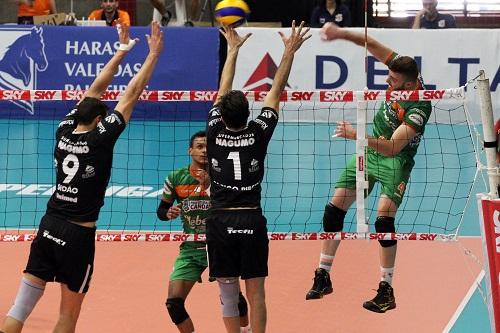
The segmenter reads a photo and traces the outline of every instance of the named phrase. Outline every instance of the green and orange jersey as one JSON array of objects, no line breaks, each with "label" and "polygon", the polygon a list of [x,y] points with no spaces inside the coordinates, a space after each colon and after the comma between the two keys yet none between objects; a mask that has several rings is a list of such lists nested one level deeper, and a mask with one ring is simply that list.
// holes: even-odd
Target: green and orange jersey
[{"label": "green and orange jersey", "polygon": [[[205,188],[193,177],[194,169],[190,166],[186,166],[178,169],[169,174],[165,180],[163,189],[162,200],[173,203],[181,203],[180,209],[181,209],[180,217],[183,224],[184,233],[191,234],[204,234],[206,230],[206,218],[208,215],[208,211],[211,207],[210,202],[210,198],[206,192]],[[185,246],[190,246],[197,247],[204,246],[204,243],[196,242],[186,242]]]},{"label": "green and orange jersey", "polygon": [[[432,104],[428,101],[388,101],[383,103],[375,115],[374,120],[373,135],[378,138],[390,139],[395,131],[403,122],[415,130],[417,134],[402,150],[398,155],[407,158],[413,159],[416,153],[432,110]],[[396,53],[394,51],[385,63],[389,66],[391,62],[401,56]],[[423,80],[419,74],[417,90],[423,89]]]}]

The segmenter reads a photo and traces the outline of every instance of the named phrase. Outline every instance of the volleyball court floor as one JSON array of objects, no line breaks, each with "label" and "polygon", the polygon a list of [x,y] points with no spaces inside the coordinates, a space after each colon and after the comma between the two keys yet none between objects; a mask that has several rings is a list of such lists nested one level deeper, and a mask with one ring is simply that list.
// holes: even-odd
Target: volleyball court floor
[{"label": "volleyball court floor", "polygon": [[[374,296],[379,274],[378,255],[378,243],[365,241],[346,241],[342,244],[334,265],[333,275],[334,293],[320,300],[306,301],[305,294],[312,284],[313,271],[318,261],[320,243],[315,241],[273,241],[270,246],[270,274],[266,284],[268,315],[268,332],[448,332],[489,332],[489,325],[486,308],[474,283],[481,278],[480,267],[464,255],[462,245],[474,253],[481,253],[480,238],[465,238],[460,240],[460,244],[435,242],[400,242],[394,284],[397,308],[384,314],[368,312],[361,307],[363,301]],[[176,332],[164,306],[167,292],[169,274],[178,249],[177,243],[116,242],[112,243],[98,242],[97,247],[94,274],[90,290],[85,300],[77,328],[77,332]],[[216,284],[207,282],[207,271],[203,277],[204,282],[194,287],[187,301],[187,308],[195,324],[196,332],[207,333],[224,332],[220,311]],[[0,243],[0,255],[2,268],[0,313],[5,314],[15,296],[31,243],[19,243]],[[26,323],[24,333],[50,332],[58,314],[59,284],[50,283],[44,296]]]},{"label": "volleyball court floor", "polygon": [[[333,271],[334,293],[320,300],[306,301],[305,294],[312,284],[313,273],[319,261],[320,241],[270,241],[270,275],[266,283],[268,314],[268,332],[451,332],[486,332],[490,330],[487,308],[477,287],[478,282],[484,288],[483,274],[481,270],[482,252],[475,204],[467,213],[459,242],[399,241],[394,284],[397,308],[384,314],[371,313],[362,308],[362,302],[375,296],[379,276],[378,243],[371,241],[344,241],[335,260]],[[177,332],[168,316],[165,306],[169,275],[178,250],[179,242],[97,242],[95,269],[90,290],[85,300],[77,328],[77,332]],[[54,128],[58,122],[36,122],[31,128],[26,120],[18,124],[12,121],[0,126],[0,153],[16,153],[2,161],[2,179],[17,183],[53,183],[52,156]],[[187,301],[187,308],[195,324],[197,333],[224,333],[216,284],[207,282],[207,271],[203,283],[195,286]],[[0,243],[0,263],[1,267],[0,292],[0,316],[7,312],[15,296],[29,250],[30,242]],[[19,196],[4,192],[0,198],[0,203],[6,203],[0,216],[4,231],[18,224],[22,227],[36,226],[43,212],[48,196],[40,197]],[[145,181],[144,175],[135,176],[125,170],[137,167],[143,171],[147,153],[142,135],[132,138],[138,132],[136,128],[124,134],[121,140],[126,139],[129,158],[123,158],[122,144],[116,143],[114,177],[124,176],[126,181],[116,181],[123,184]],[[153,196],[136,211],[127,214],[122,208],[132,209],[136,200],[112,197],[106,199],[102,220],[111,219],[115,225],[107,225],[104,229],[128,229],[123,225],[135,219],[155,221],[157,197]],[[26,323],[24,333],[50,332],[57,317],[59,302],[59,284],[49,284],[43,298]],[[179,129],[187,140],[175,143],[179,146],[172,151],[174,155],[185,154],[189,133],[199,129]],[[155,169],[154,164],[149,171],[156,170],[153,183],[159,185],[166,173]],[[174,130],[161,135],[168,141],[181,136]],[[300,215],[287,226],[302,231],[307,231],[303,225],[294,225]],[[140,154],[129,153],[136,142]],[[172,170],[175,163],[169,160],[165,168]],[[321,220],[319,215],[312,219],[318,226]],[[326,200],[315,200],[319,209]],[[149,130],[148,137],[161,134]],[[330,185],[325,189],[320,187],[319,192],[328,192]],[[141,232],[147,232],[148,228],[141,228]],[[186,162],[186,157],[177,167]]]}]

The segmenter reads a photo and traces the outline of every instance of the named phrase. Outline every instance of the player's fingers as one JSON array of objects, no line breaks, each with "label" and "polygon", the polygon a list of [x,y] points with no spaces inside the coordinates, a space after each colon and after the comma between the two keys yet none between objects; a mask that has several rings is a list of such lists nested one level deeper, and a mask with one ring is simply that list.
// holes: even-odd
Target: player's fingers
[{"label": "player's fingers", "polygon": [[301,22],[298,28],[297,34],[300,36],[305,23],[306,22],[302,21]]},{"label": "player's fingers", "polygon": [[251,35],[252,37],[252,33],[249,33],[243,37],[243,42],[245,42]]},{"label": "player's fingers", "polygon": [[284,43],[286,40],[286,38],[283,32],[279,31],[278,32],[278,33],[283,41]]},{"label": "player's fingers", "polygon": [[310,31],[310,27],[307,27],[300,35],[301,38],[305,38],[303,37]]}]

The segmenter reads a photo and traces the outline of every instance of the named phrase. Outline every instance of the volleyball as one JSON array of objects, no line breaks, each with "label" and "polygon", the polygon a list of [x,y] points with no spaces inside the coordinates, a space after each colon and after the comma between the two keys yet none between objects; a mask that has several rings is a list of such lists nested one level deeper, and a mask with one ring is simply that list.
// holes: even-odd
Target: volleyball
[{"label": "volleyball", "polygon": [[228,26],[235,27],[242,25],[246,21],[247,17],[250,12],[248,5],[242,0],[222,0],[216,5],[215,10],[215,16],[218,22],[222,25]]}]

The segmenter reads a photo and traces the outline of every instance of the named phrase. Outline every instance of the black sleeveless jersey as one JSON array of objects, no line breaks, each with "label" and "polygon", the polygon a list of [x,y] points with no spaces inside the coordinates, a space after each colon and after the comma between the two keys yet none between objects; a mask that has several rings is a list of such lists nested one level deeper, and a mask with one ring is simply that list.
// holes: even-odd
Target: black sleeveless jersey
[{"label": "black sleeveless jersey", "polygon": [[61,121],[56,132],[56,144],[54,152],[57,184],[47,206],[47,214],[57,216],[71,221],[78,222],[96,221],[104,201],[105,192],[110,178],[113,156],[113,150],[116,142],[126,125],[122,115],[118,112],[114,111],[108,115],[91,131],[78,133],[74,131],[77,125],[74,115],[75,109]]},{"label": "black sleeveless jersey", "polygon": [[260,114],[256,119],[249,122],[247,127],[238,131],[232,131],[226,128],[223,122],[218,107],[214,106],[210,111],[207,126],[207,150],[211,183],[210,193],[212,208],[256,207],[260,207],[261,195],[261,184],[264,174],[264,162],[267,152],[268,145],[278,121],[278,114],[274,109],[266,107],[262,109]]}]

